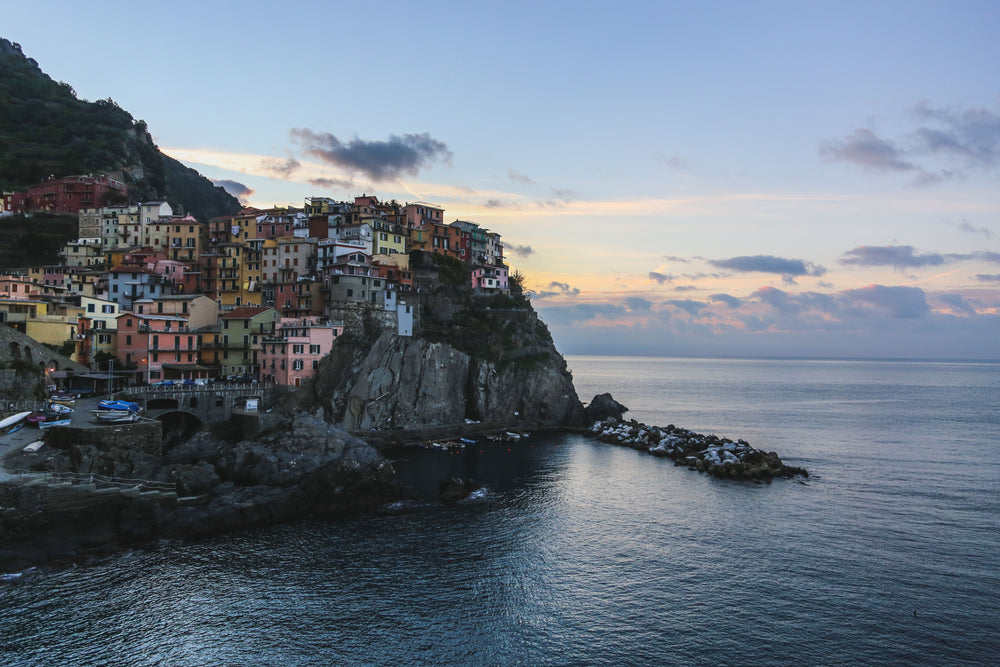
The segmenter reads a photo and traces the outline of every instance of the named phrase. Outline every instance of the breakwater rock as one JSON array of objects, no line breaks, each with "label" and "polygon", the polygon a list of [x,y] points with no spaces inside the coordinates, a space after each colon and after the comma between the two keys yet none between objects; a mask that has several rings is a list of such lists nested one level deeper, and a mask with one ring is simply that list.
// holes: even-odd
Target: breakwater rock
[{"label": "breakwater rock", "polygon": [[721,478],[741,480],[767,480],[777,477],[809,476],[804,468],[787,466],[783,463],[777,453],[758,450],[741,439],[736,441],[711,435],[704,435],[671,425],[665,427],[649,426],[633,420],[623,421],[610,417],[602,421],[596,421],[587,431],[601,441],[645,451],[653,455],[672,459],[677,466],[683,466]]}]

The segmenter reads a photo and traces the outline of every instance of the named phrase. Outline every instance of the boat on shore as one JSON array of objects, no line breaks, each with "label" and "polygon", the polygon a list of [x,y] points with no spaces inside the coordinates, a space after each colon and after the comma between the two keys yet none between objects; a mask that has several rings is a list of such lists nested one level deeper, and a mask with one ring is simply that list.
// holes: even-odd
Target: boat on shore
[{"label": "boat on shore", "polygon": [[54,426],[69,426],[72,420],[68,418],[59,419],[48,421],[43,421],[38,423],[37,426],[41,429],[47,429]]},{"label": "boat on shore", "polygon": [[32,411],[25,411],[10,416],[1,420],[0,421],[0,432],[5,433],[10,433],[15,431],[24,426],[23,421],[32,414]]},{"label": "boat on shore", "polygon": [[132,412],[117,410],[93,410],[92,412],[96,420],[101,423],[128,423],[137,421],[141,417],[138,411]]},{"label": "boat on shore", "polygon": [[137,403],[119,400],[111,401],[99,401],[97,409],[91,411],[97,421],[101,423],[122,423],[135,422],[140,418],[141,406]]}]

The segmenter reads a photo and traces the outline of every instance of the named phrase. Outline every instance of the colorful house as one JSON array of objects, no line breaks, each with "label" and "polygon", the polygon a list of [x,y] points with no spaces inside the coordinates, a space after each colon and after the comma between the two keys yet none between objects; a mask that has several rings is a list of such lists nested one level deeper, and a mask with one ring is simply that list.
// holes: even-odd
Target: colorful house
[{"label": "colorful house", "polygon": [[279,325],[271,336],[264,339],[261,357],[261,380],[283,385],[298,386],[315,374],[321,360],[332,348],[335,338],[343,333],[343,325],[323,323],[320,318],[282,318]]}]

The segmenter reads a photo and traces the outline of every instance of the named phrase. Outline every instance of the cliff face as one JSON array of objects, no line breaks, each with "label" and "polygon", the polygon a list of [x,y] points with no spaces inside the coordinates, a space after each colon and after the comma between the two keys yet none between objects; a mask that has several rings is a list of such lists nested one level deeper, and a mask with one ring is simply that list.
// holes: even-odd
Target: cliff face
[{"label": "cliff face", "polygon": [[459,278],[458,282],[422,289],[418,305],[419,325],[416,337],[404,337],[370,328],[338,340],[329,356],[322,363],[316,378],[294,398],[297,408],[311,409],[322,405],[327,417],[355,432],[390,429],[416,430],[460,425],[470,420],[501,428],[580,425],[584,414],[570,375],[544,324],[539,321],[529,302],[518,295],[475,297]]}]

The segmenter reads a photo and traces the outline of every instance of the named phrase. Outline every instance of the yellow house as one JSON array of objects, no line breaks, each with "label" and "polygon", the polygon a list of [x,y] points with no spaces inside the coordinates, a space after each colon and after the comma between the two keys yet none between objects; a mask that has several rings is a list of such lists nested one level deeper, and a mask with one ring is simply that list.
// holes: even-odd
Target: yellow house
[{"label": "yellow house", "polygon": [[231,243],[216,247],[222,253],[218,260],[217,298],[223,311],[242,306],[259,306],[261,302],[260,285],[256,278],[259,274],[257,268],[260,263],[260,251],[238,243]]}]

